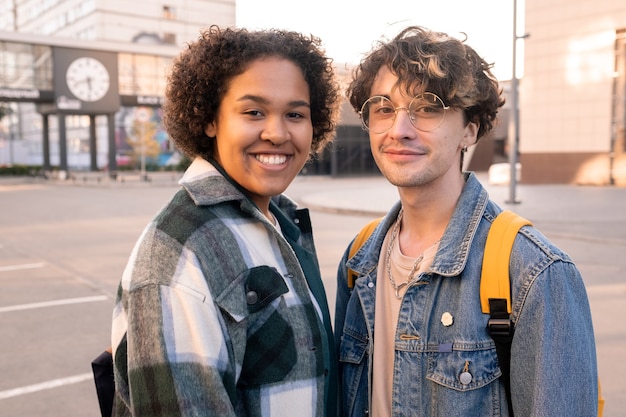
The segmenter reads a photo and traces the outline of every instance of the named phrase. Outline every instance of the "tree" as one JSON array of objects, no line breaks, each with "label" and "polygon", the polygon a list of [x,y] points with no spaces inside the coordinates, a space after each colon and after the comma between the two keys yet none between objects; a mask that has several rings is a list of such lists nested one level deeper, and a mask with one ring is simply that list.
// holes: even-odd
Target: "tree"
[{"label": "tree", "polygon": [[144,170],[145,158],[158,158],[160,151],[159,143],[154,138],[157,132],[157,124],[152,121],[144,121],[134,120],[130,135],[127,139],[128,144],[133,148],[133,153],[131,157],[133,164],[137,165],[142,164],[142,171]]},{"label": "tree", "polygon": [[0,121],[6,116],[12,113],[12,109],[3,103],[0,103]]}]

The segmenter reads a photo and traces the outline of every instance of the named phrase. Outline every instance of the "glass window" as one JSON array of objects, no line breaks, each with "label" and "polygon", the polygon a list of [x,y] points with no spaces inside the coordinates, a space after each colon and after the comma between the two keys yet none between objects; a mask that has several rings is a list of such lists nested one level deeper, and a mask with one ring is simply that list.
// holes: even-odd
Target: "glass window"
[{"label": "glass window", "polygon": [[164,95],[166,80],[166,69],[170,65],[171,59],[158,56],[120,53],[118,56],[119,88],[120,94],[127,95],[143,95],[160,96]]},{"label": "glass window", "polygon": [[9,42],[0,42],[0,83],[3,87],[48,90],[52,90],[52,74],[51,51],[49,47],[29,44]]},{"label": "glass window", "polygon": [[118,70],[119,90],[120,94],[125,95],[134,95],[135,91],[134,84],[133,55],[131,54],[120,53],[118,56]]}]

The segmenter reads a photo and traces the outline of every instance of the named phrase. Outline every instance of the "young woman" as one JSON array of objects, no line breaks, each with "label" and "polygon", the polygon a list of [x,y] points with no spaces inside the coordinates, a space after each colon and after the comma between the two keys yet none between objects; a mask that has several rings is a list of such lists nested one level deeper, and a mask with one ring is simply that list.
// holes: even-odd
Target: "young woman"
[{"label": "young woman", "polygon": [[115,416],[319,416],[335,414],[335,364],[330,318],[311,233],[311,224],[306,210],[298,210],[293,202],[281,194],[295,178],[311,154],[321,150],[332,138],[337,120],[339,94],[331,60],[324,55],[317,38],[280,30],[255,31],[210,27],[175,60],[168,82],[163,123],[178,149],[194,160],[180,181],[182,188],[147,227],[132,253],[120,285],[114,316],[112,337],[116,385]]}]

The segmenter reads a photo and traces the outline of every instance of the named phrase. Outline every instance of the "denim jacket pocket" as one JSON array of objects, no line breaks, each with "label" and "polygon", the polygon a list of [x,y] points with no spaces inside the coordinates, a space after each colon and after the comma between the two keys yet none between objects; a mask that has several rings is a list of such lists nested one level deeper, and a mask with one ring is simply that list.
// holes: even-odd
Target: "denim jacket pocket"
[{"label": "denim jacket pocket", "polygon": [[429,355],[429,366],[427,376],[428,379],[444,387],[457,391],[465,392],[482,388],[497,380],[502,374],[498,364],[497,356],[495,348],[486,348],[488,349],[465,350],[455,350],[446,353],[434,352]]},{"label": "denim jacket pocket", "polygon": [[368,389],[362,389],[367,386],[368,376],[368,340],[367,335],[345,329],[342,335],[339,356],[339,366],[341,370],[342,396],[342,408],[344,416],[364,415],[362,411],[368,409]]},{"label": "denim jacket pocket", "polygon": [[362,362],[367,350],[368,343],[367,342],[367,337],[358,334],[354,332],[344,331],[341,340],[340,352],[339,357],[340,362],[358,365]]}]

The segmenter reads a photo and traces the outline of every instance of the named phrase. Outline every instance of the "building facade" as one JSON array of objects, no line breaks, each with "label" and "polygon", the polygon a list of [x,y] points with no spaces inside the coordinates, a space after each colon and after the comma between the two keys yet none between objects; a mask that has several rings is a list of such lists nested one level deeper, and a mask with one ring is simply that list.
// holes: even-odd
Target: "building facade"
[{"label": "building facade", "polygon": [[2,0],[0,4],[0,31],[9,31],[75,39],[130,43],[147,43],[166,44],[180,47],[197,36],[200,29],[211,24],[226,25],[234,25],[236,16],[235,0],[41,0]]},{"label": "building facade", "polygon": [[[159,164],[175,153],[160,126],[160,106],[164,89],[165,69],[187,42],[194,39],[202,28],[212,24],[227,26],[236,24],[236,0],[142,0],[131,2],[116,0],[0,0],[0,35],[0,107],[9,105],[9,115],[0,122],[0,165],[15,163],[40,164],[47,146],[51,165],[63,165],[61,131],[67,131],[68,167],[74,169],[100,169],[111,165],[110,145],[114,141],[117,163],[122,165],[133,161],[141,130],[147,121],[157,127],[153,137],[160,153]],[[626,184],[626,3],[622,0],[524,0],[525,27],[521,29],[529,36],[522,40],[524,71],[518,82],[518,160],[521,164],[520,183]],[[114,114],[94,112],[54,117],[55,109],[37,104],[27,97],[33,88],[44,92],[39,101],[53,99],[58,90],[53,84],[51,50],[60,47],[116,52],[120,108]],[[336,141],[322,156],[307,165],[304,172],[314,174],[351,175],[378,173],[369,150],[368,139],[353,111],[346,102]],[[480,141],[467,160],[469,170],[487,170],[492,163],[508,162],[512,136],[509,121],[512,117],[511,82],[503,83],[507,101],[492,137]],[[38,41],[16,41],[15,34],[37,37]],[[49,146],[41,137],[45,129],[50,131]],[[43,38],[49,45],[37,44]]]},{"label": "building facade", "polygon": [[[163,165],[176,153],[160,125],[160,108],[163,98],[167,68],[186,43],[196,38],[202,29],[212,24],[230,26],[235,24],[235,0],[188,0],[123,2],[118,0],[14,0],[0,2],[0,109],[6,116],[0,120],[0,165],[42,165],[44,169],[116,169],[128,165],[136,165],[141,158],[142,168],[147,156],[151,164]],[[72,78],[89,67],[97,73],[101,95],[72,88]]]},{"label": "building facade", "polygon": [[520,81],[519,96],[520,121],[519,160],[522,166],[521,183],[570,183],[575,184],[626,185],[626,143],[624,139],[626,126],[626,4],[623,0],[525,0],[525,30],[528,36],[524,41],[524,74]]}]

